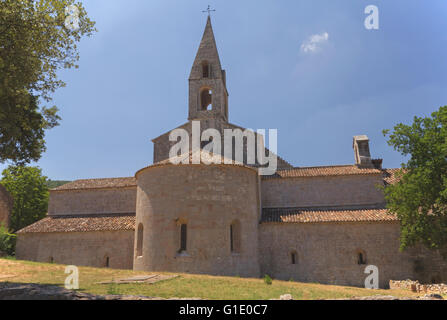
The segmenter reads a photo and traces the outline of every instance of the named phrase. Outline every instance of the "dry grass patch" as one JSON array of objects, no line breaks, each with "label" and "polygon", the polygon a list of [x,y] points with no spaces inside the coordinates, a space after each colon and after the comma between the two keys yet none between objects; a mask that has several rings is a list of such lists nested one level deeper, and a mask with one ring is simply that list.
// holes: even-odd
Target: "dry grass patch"
[{"label": "dry grass patch", "polygon": [[[177,297],[182,298],[227,299],[238,300],[277,299],[280,295],[288,293],[292,295],[294,299],[303,299],[307,300],[347,298],[355,296],[366,296],[379,294],[384,295],[391,295],[399,297],[416,295],[410,292],[401,290],[373,290],[351,287],[273,280],[273,284],[268,285],[261,279],[182,274],[178,277],[166,280],[153,284],[142,283],[126,284],[97,284],[102,282],[132,277],[139,275],[150,275],[155,273],[145,272],[136,272],[129,270],[104,269],[87,267],[79,267],[79,279],[80,291],[96,294],[124,294],[168,298]],[[0,282],[4,281],[22,283],[31,283],[50,284],[63,286],[66,277],[64,265],[38,263],[34,262],[0,259]],[[14,276],[1,279],[2,275]]]}]

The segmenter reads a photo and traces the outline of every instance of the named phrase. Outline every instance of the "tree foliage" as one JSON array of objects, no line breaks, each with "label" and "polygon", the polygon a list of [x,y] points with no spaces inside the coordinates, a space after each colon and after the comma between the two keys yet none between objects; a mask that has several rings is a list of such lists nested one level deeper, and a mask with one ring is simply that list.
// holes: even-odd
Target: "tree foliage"
[{"label": "tree foliage", "polygon": [[3,171],[1,183],[11,195],[13,199],[13,208],[10,220],[10,229],[13,233],[45,217],[47,212],[49,196],[47,177],[43,176],[41,169],[37,167],[19,166],[10,166]]},{"label": "tree foliage", "polygon": [[11,256],[15,255],[15,253],[16,235],[9,233],[8,229],[4,226],[0,224],[0,255],[5,254]]},{"label": "tree foliage", "polygon": [[[57,69],[77,67],[76,63],[79,59],[77,44],[83,36],[89,36],[95,31],[94,24],[88,17],[86,11],[81,3],[76,3],[72,0],[0,0],[0,163],[10,160],[17,163],[27,163],[31,161],[37,161],[45,150],[45,130],[57,126],[59,119],[57,106],[49,107],[41,104],[48,104],[51,100],[51,95],[57,89],[66,85],[57,76]],[[67,7],[75,4],[79,11],[79,29],[75,30],[66,28],[65,23],[67,16],[65,11]]]},{"label": "tree foliage", "polygon": [[385,130],[384,135],[389,137],[388,144],[405,156],[409,157],[408,163],[403,164],[400,174],[400,181],[385,188],[385,195],[389,210],[397,215],[401,222],[401,250],[420,243],[431,249],[440,249],[444,252],[447,241],[447,105],[432,113],[430,117],[415,117],[411,125],[397,124],[392,131]]},{"label": "tree foliage", "polygon": [[72,181],[60,180],[53,180],[49,179],[47,182],[47,185],[49,189],[57,188],[58,187],[71,182]]}]

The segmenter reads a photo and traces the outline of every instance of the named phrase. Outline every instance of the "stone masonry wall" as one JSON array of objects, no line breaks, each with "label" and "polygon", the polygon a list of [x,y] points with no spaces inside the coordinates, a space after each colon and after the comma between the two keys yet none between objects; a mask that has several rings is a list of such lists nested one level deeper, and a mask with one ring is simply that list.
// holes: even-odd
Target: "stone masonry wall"
[{"label": "stone masonry wall", "polygon": [[262,195],[262,204],[264,208],[273,207],[302,207],[335,206],[366,205],[383,204],[384,200],[383,193],[375,186],[383,184],[381,175],[352,175],[349,176],[309,177],[296,178],[272,179],[263,180],[261,185]]},{"label": "stone masonry wall", "polygon": [[[404,252],[399,252],[399,223],[306,223],[292,224],[265,223],[260,225],[260,262],[262,274],[267,274],[278,279],[341,285],[359,286],[363,287],[366,276],[364,272],[366,265],[376,265],[379,269],[379,282],[381,288],[387,288],[390,280],[417,279],[423,281],[435,281],[440,282],[447,277],[447,264],[438,253],[419,248],[410,249]],[[367,264],[358,264],[358,252],[363,252]],[[296,265],[291,263],[291,252],[297,253]]]},{"label": "stone masonry wall", "polygon": [[[219,131],[221,135],[221,155],[225,156],[224,139],[224,129],[234,130],[238,129],[244,132],[246,129],[234,125],[220,119],[201,119],[195,121],[200,121],[200,128],[201,130],[200,135],[206,130],[211,128]],[[169,153],[171,149],[178,141],[170,142],[169,137],[170,131],[160,136],[153,140],[154,144],[154,163],[169,159]],[[191,121],[175,129],[183,129],[187,131],[189,135],[189,150],[192,150],[192,124]],[[278,169],[289,169],[293,167],[279,156],[277,159],[277,165]],[[253,164],[247,164],[247,140],[243,139],[243,161],[241,161],[249,166]],[[253,147],[257,150],[256,142]],[[257,151],[254,152],[257,158]],[[257,135],[256,130],[253,135]],[[233,150],[233,158],[235,152]]]},{"label": "stone masonry wall", "polygon": [[101,189],[76,190],[58,191],[50,191],[49,210],[48,215],[66,215],[89,214],[131,213],[134,213],[136,209],[136,187],[131,188]]},{"label": "stone masonry wall", "polygon": [[[200,273],[219,275],[259,276],[258,250],[259,200],[258,176],[256,171],[245,167],[212,165],[168,165],[156,167],[149,167],[137,173],[138,191],[136,230],[141,223],[143,227],[142,255],[135,257],[134,270]],[[230,225],[237,220],[240,227],[236,231],[240,245],[237,251],[231,253],[230,240]],[[187,224],[187,252],[180,252],[180,236],[181,224]]]},{"label": "stone masonry wall", "polygon": [[19,234],[16,249],[16,258],[19,260],[28,260],[47,263],[53,261],[54,263],[81,266],[102,267],[106,267],[106,257],[109,257],[109,267],[117,269],[132,269],[133,265],[133,254],[134,234],[134,230],[127,231],[110,231],[88,232],[64,233],[31,233]]}]

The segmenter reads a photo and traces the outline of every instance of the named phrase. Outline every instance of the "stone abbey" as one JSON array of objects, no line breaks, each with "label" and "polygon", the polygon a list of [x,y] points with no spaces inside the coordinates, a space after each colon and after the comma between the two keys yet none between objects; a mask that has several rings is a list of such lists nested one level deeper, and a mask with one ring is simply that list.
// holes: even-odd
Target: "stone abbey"
[{"label": "stone abbey", "polygon": [[[369,265],[378,266],[380,287],[387,288],[389,280],[417,279],[423,282],[439,282],[447,280],[447,265],[438,252],[416,247],[399,252],[399,220],[386,211],[384,195],[378,187],[395,183],[397,169],[382,169],[382,159],[371,159],[368,137],[361,135],[353,137],[354,163],[346,165],[313,167],[295,167],[277,155],[277,171],[270,175],[259,175],[260,165],[247,163],[245,154],[242,162],[230,158],[220,164],[191,163],[174,165],[170,160],[169,152],[175,143],[169,139],[169,131],[154,139],[154,163],[136,172],[135,177],[79,180],[51,190],[47,217],[19,231],[16,252],[17,259],[77,265],[152,271],[178,272],[249,277],[259,277],[267,274],[277,279],[345,285],[363,286],[366,277],[365,268]],[[188,121],[179,127],[192,136],[192,121],[200,121],[200,130],[215,129],[223,135],[225,129],[245,129],[229,122],[229,110],[226,72],[222,68],[209,16],[189,79]],[[194,153],[187,152],[183,157],[195,157]]]}]

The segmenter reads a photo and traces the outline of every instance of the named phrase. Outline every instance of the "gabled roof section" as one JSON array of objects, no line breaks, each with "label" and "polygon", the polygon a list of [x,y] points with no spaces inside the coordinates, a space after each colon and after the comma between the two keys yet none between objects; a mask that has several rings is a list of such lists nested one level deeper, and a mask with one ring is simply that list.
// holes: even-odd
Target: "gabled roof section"
[{"label": "gabled roof section", "polygon": [[369,208],[361,209],[339,209],[335,208],[323,210],[318,208],[264,208],[262,211],[262,216],[261,223],[301,223],[346,222],[393,222],[398,221],[398,218],[386,209],[373,209]]},{"label": "gabled roof section", "polygon": [[[288,169],[292,169],[293,167],[290,163],[278,155],[276,153],[277,160],[278,170]],[[245,128],[234,124],[232,123],[227,123],[226,125],[232,129],[239,129],[243,131],[248,130],[252,131],[256,136],[257,132],[250,129]],[[266,152],[270,153],[271,152],[266,146],[265,148]]]},{"label": "gabled roof section", "polygon": [[190,75],[189,79],[201,79],[201,66],[203,61],[207,61],[211,65],[213,66],[213,72],[214,78],[222,78],[222,71],[221,64],[216,43],[214,33],[212,28],[210,15],[208,17],[207,22],[201,42],[197,53],[194,62]]},{"label": "gabled roof section", "polygon": [[187,127],[189,124],[190,126],[190,121],[189,121],[185,123],[184,123],[181,125],[160,135],[157,137],[152,139],[152,140],[150,141],[155,142],[165,136],[170,134],[173,130],[178,129],[183,129]]},{"label": "gabled roof section", "polygon": [[111,231],[131,230],[135,230],[135,213],[131,214],[121,214],[87,215],[65,216],[49,216],[37,222],[18,231],[19,234],[30,233],[54,233],[77,232]]},{"label": "gabled roof section", "polygon": [[122,178],[115,178],[93,179],[87,179],[77,180],[63,185],[53,189],[50,191],[62,191],[75,190],[96,189],[119,188],[132,187],[136,187],[136,181],[134,177],[126,177]]},{"label": "gabled roof section", "polygon": [[331,166],[309,167],[299,167],[291,169],[278,170],[276,174],[269,176],[264,176],[263,179],[274,179],[304,177],[333,176],[354,175],[372,175],[370,174],[378,175],[382,174],[382,171],[374,168],[362,168],[355,165],[339,165],[335,166]]}]

